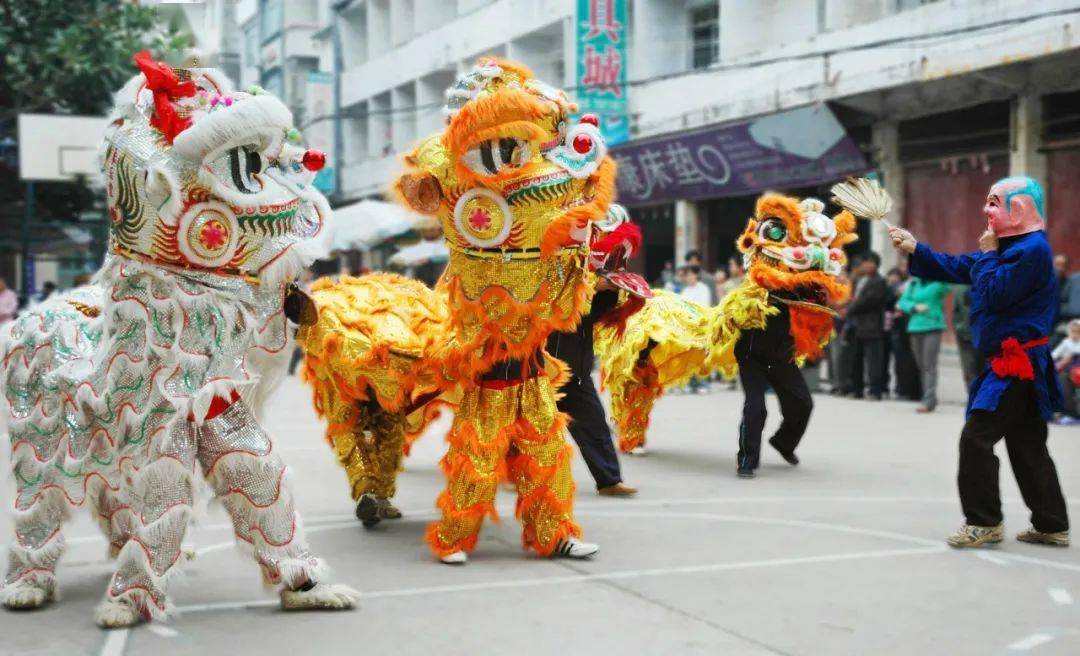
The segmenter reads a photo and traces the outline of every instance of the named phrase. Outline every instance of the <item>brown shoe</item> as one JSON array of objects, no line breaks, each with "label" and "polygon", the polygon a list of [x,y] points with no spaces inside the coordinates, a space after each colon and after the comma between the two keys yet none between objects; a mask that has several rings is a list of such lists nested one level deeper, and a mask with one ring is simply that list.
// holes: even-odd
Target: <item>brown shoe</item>
[{"label": "brown shoe", "polygon": [[1033,528],[1030,528],[1016,535],[1016,540],[1028,543],[1067,547],[1070,543],[1069,530],[1049,533],[1040,532]]},{"label": "brown shoe", "polygon": [[631,496],[637,493],[637,489],[622,482],[620,482],[613,485],[604,487],[598,489],[599,496],[620,497],[624,497]]},{"label": "brown shoe", "polygon": [[934,409],[926,406],[919,406],[916,410],[916,412],[921,414],[930,413],[934,411]]},{"label": "brown shoe", "polygon": [[965,524],[953,534],[949,536],[946,540],[949,545],[956,548],[978,548],[986,545],[999,543],[1003,541],[1004,524],[993,526],[978,526]]}]

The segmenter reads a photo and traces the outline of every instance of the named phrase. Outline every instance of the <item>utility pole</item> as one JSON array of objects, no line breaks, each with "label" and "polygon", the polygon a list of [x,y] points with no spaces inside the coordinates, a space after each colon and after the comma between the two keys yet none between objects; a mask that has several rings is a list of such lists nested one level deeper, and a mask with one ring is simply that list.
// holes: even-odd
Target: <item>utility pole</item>
[{"label": "utility pole", "polygon": [[26,183],[24,206],[24,214],[21,229],[21,281],[22,293],[28,303],[32,296],[35,284],[34,277],[34,265],[31,250],[31,223],[33,218],[35,199],[34,181],[28,179]]},{"label": "utility pole", "polygon": [[333,135],[334,147],[334,197],[338,201],[344,198],[344,192],[342,184],[343,152],[343,130],[341,113],[342,109],[341,86],[341,77],[343,70],[343,57],[340,30],[341,12],[343,8],[349,4],[350,0],[344,0],[333,5],[332,41],[333,53],[333,70],[334,82],[333,95],[334,117]]}]

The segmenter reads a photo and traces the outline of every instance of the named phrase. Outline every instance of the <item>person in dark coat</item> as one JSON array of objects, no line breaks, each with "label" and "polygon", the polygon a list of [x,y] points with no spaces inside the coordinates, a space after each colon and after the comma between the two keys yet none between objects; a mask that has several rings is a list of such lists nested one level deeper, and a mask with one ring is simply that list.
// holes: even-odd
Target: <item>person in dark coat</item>
[{"label": "person in dark coat", "polygon": [[571,378],[559,391],[563,396],[557,403],[559,410],[570,416],[569,431],[577,445],[602,496],[630,496],[638,491],[622,481],[621,470],[604,409],[591,375],[594,367],[593,329],[597,320],[617,305],[618,293],[605,278],[599,278],[589,314],[583,316],[578,328],[573,332],[555,332],[549,336],[546,350],[549,355],[565,362],[571,370]]},{"label": "person in dark coat", "polygon": [[852,394],[855,398],[863,398],[865,380],[868,374],[868,394],[871,399],[880,400],[885,392],[886,379],[884,369],[884,314],[889,301],[889,290],[885,279],[879,274],[880,256],[871,251],[863,255],[858,266],[853,298],[847,309],[845,329],[845,340],[850,351],[850,358]]},{"label": "person in dark coat", "polygon": [[1048,345],[1058,300],[1050,246],[1044,230],[1042,189],[1036,180],[1025,177],[1009,177],[992,185],[983,208],[989,227],[979,240],[980,251],[958,256],[937,253],[904,229],[890,228],[890,236],[898,249],[911,254],[910,273],[926,279],[971,285],[969,323],[974,346],[991,361],[971,386],[966,422],[960,440],[958,486],[966,523],[946,541],[953,547],[978,547],[1002,541],[1004,532],[998,478],[999,460],[994,454],[994,445],[1004,438],[1012,468],[1025,503],[1031,511],[1032,527],[1016,536],[1023,542],[1068,546],[1069,540],[1067,511],[1056,470],[1047,448],[1047,422],[1061,405],[1062,396]]}]

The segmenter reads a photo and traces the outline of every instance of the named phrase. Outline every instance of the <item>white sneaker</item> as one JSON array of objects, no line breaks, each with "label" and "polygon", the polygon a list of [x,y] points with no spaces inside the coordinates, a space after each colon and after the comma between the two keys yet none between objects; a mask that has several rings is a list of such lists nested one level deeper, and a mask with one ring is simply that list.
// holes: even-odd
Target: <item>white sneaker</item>
[{"label": "white sneaker", "polygon": [[628,452],[628,455],[639,457],[643,457],[647,455],[647,451],[646,448],[642,446],[639,446],[632,449]]},{"label": "white sneaker", "polygon": [[553,557],[561,557],[577,559],[585,559],[597,554],[599,550],[599,546],[595,544],[582,542],[574,537],[560,541],[551,555]]},{"label": "white sneaker", "polygon": [[467,553],[460,550],[444,556],[440,557],[440,561],[445,564],[454,565],[462,565],[467,563],[468,559]]}]

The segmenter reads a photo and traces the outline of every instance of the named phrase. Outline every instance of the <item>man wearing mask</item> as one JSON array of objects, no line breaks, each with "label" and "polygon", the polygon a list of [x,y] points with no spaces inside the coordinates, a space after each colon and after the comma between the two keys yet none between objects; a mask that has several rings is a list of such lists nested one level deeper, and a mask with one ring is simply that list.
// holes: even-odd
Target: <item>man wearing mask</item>
[{"label": "man wearing mask", "polygon": [[911,273],[932,280],[971,285],[970,326],[974,344],[992,363],[972,384],[966,422],[960,438],[958,485],[966,523],[946,540],[953,547],[978,547],[1003,541],[1004,530],[998,479],[999,460],[994,454],[994,445],[1004,438],[1014,474],[1024,500],[1031,511],[1032,527],[1016,536],[1023,542],[1067,546],[1069,541],[1067,510],[1054,464],[1047,449],[1047,423],[1063,399],[1048,345],[1058,296],[1050,246],[1043,228],[1043,192],[1038,182],[1028,177],[1008,177],[992,185],[983,209],[989,227],[979,239],[979,251],[956,256],[936,252],[904,229],[890,227],[890,236],[896,248],[910,254]]}]

